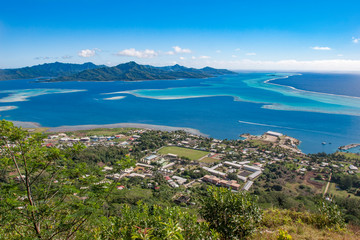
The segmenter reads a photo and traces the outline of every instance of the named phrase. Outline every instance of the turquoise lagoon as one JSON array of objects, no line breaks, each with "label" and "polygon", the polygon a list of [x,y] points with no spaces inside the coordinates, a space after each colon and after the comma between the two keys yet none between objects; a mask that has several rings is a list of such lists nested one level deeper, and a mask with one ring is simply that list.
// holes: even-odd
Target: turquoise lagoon
[{"label": "turquoise lagoon", "polygon": [[[243,133],[260,134],[268,130],[277,131],[297,138],[302,141],[300,148],[305,152],[333,152],[341,145],[360,142],[360,97],[354,89],[360,85],[360,77],[356,75],[338,74],[324,74],[306,73],[302,74],[284,73],[240,73],[236,75],[229,75],[206,79],[169,80],[133,82],[75,82],[47,83],[30,80],[17,80],[0,82],[0,110],[3,118],[10,120],[36,122],[44,126],[78,125],[89,124],[105,124],[125,122],[132,123],[142,123],[194,128],[212,137],[219,138],[237,139]],[[326,78],[326,91],[320,91],[319,81],[323,85]],[[323,146],[322,142],[329,143]]]}]

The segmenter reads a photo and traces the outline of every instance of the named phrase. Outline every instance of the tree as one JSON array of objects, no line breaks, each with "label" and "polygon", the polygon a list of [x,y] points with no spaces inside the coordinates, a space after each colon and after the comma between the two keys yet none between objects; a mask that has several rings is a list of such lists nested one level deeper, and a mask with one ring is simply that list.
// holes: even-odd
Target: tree
[{"label": "tree", "polygon": [[132,208],[128,205],[123,205],[118,216],[107,218],[102,218],[100,224],[97,224],[100,226],[100,239],[172,239],[176,240],[191,239],[197,240],[206,239],[219,239],[219,235],[214,231],[210,230],[208,222],[198,222],[197,216],[186,211],[182,211],[180,207],[161,207],[156,205],[150,206],[140,201],[137,206]]},{"label": "tree", "polygon": [[318,204],[318,212],[316,219],[316,225],[320,228],[328,227],[329,228],[331,227],[335,229],[340,229],[345,227],[345,221],[343,217],[343,215],[338,205],[333,202],[325,200],[321,200]]},{"label": "tree", "polygon": [[234,193],[227,189],[212,186],[208,188],[207,195],[202,197],[200,201],[201,205],[200,214],[211,225],[209,226],[219,232],[224,239],[243,239],[254,231],[261,221],[262,216],[262,212],[258,206],[255,199],[246,192]]},{"label": "tree", "polygon": [[[26,238],[31,239],[37,238],[42,239],[73,239],[77,232],[82,229],[87,221],[97,216],[105,200],[115,185],[105,180],[101,171],[90,172],[85,163],[75,163],[72,159],[75,154],[83,149],[83,145],[76,145],[70,148],[45,147],[43,143],[44,136],[40,134],[30,134],[26,131],[15,126],[10,122],[3,120],[0,123],[0,166],[6,173],[5,181],[0,182],[0,229],[1,227],[0,238],[11,239],[17,238],[22,239]],[[133,164],[129,158],[116,164],[116,169],[125,168]]]}]

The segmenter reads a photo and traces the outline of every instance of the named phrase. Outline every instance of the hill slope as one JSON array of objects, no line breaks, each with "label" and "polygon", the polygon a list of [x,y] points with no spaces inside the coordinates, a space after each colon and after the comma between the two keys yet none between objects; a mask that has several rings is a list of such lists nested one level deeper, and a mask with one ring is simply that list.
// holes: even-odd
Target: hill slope
[{"label": "hill slope", "polygon": [[127,62],[129,63],[120,64],[116,66],[112,67],[105,67],[94,69],[87,70],[74,74],[75,75],[60,77],[50,81],[126,81],[149,80],[177,79],[182,78],[205,78],[212,77],[216,75],[233,74],[236,73],[227,70],[221,69],[220,70],[207,67],[202,69],[188,68],[178,65],[163,67],[155,67],[147,65],[140,65],[134,62]]},{"label": "hill slope", "polygon": [[56,62],[54,63],[49,63],[28,67],[13,69],[0,69],[0,80],[28,79],[34,78],[45,77],[54,77],[67,76],[86,70],[102,67],[89,62],[82,64],[78,64],[64,63]]}]

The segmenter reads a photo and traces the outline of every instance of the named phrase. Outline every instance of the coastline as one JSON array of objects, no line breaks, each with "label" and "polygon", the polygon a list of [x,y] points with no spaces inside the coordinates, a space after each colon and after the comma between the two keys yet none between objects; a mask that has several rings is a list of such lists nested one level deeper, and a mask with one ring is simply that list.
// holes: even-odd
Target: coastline
[{"label": "coastline", "polygon": [[[113,124],[100,124],[78,125],[66,125],[55,127],[51,127],[45,132],[64,132],[69,131],[88,130],[100,128],[133,128],[146,129],[166,131],[171,131],[182,130],[188,133],[207,137],[208,135],[201,132],[197,129],[190,128],[184,127],[177,127],[161,125],[146,124],[138,123],[115,123]],[[39,123],[33,122],[12,121],[15,126],[27,128],[34,128],[47,127],[45,126],[41,126]]]},{"label": "coastline", "polygon": [[138,128],[156,130],[167,131],[171,131],[182,130],[188,133],[203,136],[208,136],[208,135],[200,132],[199,130],[191,128],[181,127],[176,127],[161,125],[144,124],[140,123],[115,123],[113,124],[101,124],[79,125],[65,126],[53,127],[47,130],[47,132],[57,132],[72,131],[85,130],[89,130],[99,128]]}]

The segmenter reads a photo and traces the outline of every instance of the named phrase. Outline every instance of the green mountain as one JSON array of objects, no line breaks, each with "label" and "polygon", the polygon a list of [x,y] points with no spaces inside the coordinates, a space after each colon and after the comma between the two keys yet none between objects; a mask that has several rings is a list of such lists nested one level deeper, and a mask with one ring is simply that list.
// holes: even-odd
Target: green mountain
[{"label": "green mountain", "polygon": [[140,65],[135,62],[127,62],[129,63],[120,64],[116,66],[112,67],[105,67],[93,69],[85,70],[81,72],[74,74],[70,76],[65,76],[50,80],[51,81],[126,81],[149,80],[177,79],[182,78],[204,78],[213,77],[217,75],[232,74],[236,73],[227,70],[221,69],[216,69],[208,67],[202,69],[188,68],[178,65],[163,67],[155,67],[147,65]]},{"label": "green mountain", "polygon": [[49,63],[28,67],[13,69],[0,69],[0,80],[26,79],[36,78],[43,77],[53,77],[68,76],[86,70],[99,68],[104,66],[99,66],[89,62],[82,64],[78,64],[64,63],[56,62],[54,63]]}]

